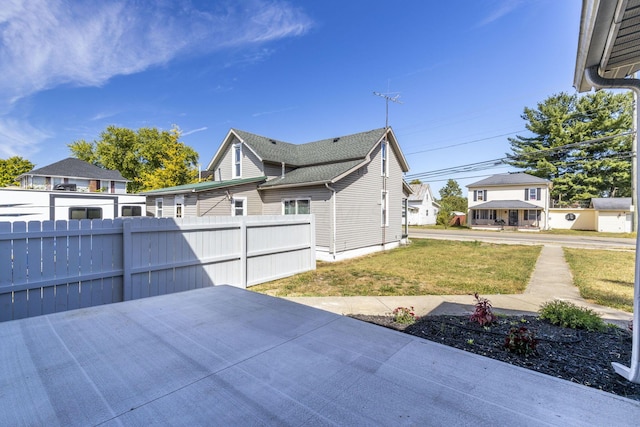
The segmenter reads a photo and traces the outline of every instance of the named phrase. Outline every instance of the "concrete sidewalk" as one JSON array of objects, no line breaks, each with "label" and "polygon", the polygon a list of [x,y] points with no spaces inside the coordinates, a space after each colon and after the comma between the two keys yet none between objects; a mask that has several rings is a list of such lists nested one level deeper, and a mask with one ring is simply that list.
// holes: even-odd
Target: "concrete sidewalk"
[{"label": "concrete sidewalk", "polygon": [[[604,320],[625,327],[632,318],[632,314],[606,307],[588,303],[580,295],[578,290],[573,284],[572,275],[565,260],[562,246],[543,246],[527,287],[523,294],[501,295],[480,295],[490,300],[495,311],[503,314],[528,315],[535,314],[543,303],[556,299],[566,300],[580,306],[590,308],[602,316]],[[342,315],[351,314],[387,315],[397,307],[408,307],[413,306],[417,316],[446,314],[453,315],[467,315],[473,311],[475,300],[473,295],[443,295],[439,296],[365,296],[343,297],[291,297],[285,299]]]}]

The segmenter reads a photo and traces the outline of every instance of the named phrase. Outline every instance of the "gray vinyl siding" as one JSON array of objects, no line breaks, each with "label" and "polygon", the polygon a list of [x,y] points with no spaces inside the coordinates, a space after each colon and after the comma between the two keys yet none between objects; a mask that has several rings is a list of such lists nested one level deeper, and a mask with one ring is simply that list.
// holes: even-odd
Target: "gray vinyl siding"
[{"label": "gray vinyl siding", "polygon": [[380,145],[372,153],[372,159],[369,164],[352,173],[338,182],[335,187],[338,191],[336,248],[338,252],[383,244],[383,239],[387,243],[400,241],[402,232],[402,200],[403,196],[402,181],[402,171],[393,150],[389,150],[389,176],[387,180],[389,225],[382,228],[381,207],[381,200],[383,185],[383,178],[381,174],[381,166]]},{"label": "gray vinyl siding", "polygon": [[[242,149],[241,178],[250,178],[263,176],[262,163],[258,158],[247,146],[243,144]],[[222,181],[234,179],[233,174],[233,145],[239,141],[234,137],[233,143],[229,144],[220,162],[214,166],[214,176],[213,180],[218,181]],[[278,176],[280,173],[278,170]]]},{"label": "gray vinyl siding", "polygon": [[198,199],[197,195],[185,195],[184,200],[184,214],[182,214],[186,217],[192,217],[197,216],[197,207]]},{"label": "gray vinyl siding", "polygon": [[261,191],[263,206],[263,215],[282,215],[283,211],[283,207],[282,200],[289,199],[307,198],[311,200],[310,212],[315,215],[316,227],[316,246],[329,248],[331,243],[332,229],[331,217],[332,211],[331,193],[325,186],[311,186],[307,187],[264,190]]},{"label": "gray vinyl siding", "polygon": [[[268,179],[279,177],[282,175],[282,169],[281,165],[272,163],[265,163],[264,166],[264,175],[268,177]],[[287,173],[293,170],[294,168],[287,166],[285,166],[285,173]]]},{"label": "gray vinyl siding", "polygon": [[403,233],[402,217],[403,203],[403,198],[407,197],[403,189],[403,172],[394,150],[389,150],[389,175],[387,184],[389,189],[389,223],[387,237],[387,242],[391,237],[393,241],[400,241]]},{"label": "gray vinyl siding", "polygon": [[[199,193],[199,199],[197,216],[231,216],[231,202],[227,196],[227,189],[221,189]],[[262,215],[262,204],[260,196],[256,188],[256,184],[249,184],[235,187],[229,189],[229,195],[239,197],[246,197],[247,201],[247,215]]]}]

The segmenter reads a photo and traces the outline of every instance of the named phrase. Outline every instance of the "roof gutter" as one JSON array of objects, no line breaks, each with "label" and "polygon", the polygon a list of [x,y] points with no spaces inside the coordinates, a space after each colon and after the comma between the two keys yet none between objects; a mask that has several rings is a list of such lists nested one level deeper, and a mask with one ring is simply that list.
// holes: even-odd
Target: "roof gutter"
[{"label": "roof gutter", "polygon": [[[628,89],[634,92],[636,100],[640,98],[640,80],[635,78],[621,78],[607,79],[599,75],[598,66],[594,66],[585,70],[585,79],[592,85],[597,88]],[[631,366],[628,367],[618,363],[612,363],[613,368],[617,373],[633,383],[640,383],[640,327],[636,326],[632,332],[632,349]],[[633,325],[640,325],[640,257],[636,257],[635,262],[633,316]],[[636,155],[631,158],[633,163],[632,170],[635,175],[635,179],[632,183],[634,190],[632,193],[632,205],[637,207],[637,200],[640,199],[640,181],[638,181],[640,174],[638,167]],[[637,154],[637,125],[639,121],[637,115],[640,110],[636,106],[636,117],[634,117],[635,130],[633,152]],[[640,235],[636,239],[636,253],[640,253]],[[637,208],[634,211],[634,225],[637,225]]]}]

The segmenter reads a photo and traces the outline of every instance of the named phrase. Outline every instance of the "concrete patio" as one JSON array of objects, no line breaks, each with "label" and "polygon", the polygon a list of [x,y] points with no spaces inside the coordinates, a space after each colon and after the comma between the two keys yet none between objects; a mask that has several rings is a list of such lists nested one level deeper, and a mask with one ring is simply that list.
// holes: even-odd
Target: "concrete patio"
[{"label": "concrete patio", "polygon": [[640,402],[630,400],[325,311],[224,285],[174,294],[0,323],[0,425],[284,425],[555,425],[637,425],[640,414]]}]

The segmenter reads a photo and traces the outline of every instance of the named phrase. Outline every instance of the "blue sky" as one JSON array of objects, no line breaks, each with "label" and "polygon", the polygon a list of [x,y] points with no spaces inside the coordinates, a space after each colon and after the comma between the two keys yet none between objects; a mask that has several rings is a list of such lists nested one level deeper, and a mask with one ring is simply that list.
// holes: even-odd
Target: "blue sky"
[{"label": "blue sky", "polygon": [[[197,151],[204,168],[231,127],[289,142],[301,143],[385,127],[385,100],[373,92],[397,95],[402,103],[389,103],[389,121],[411,166],[409,175],[501,158],[510,151],[507,136],[526,135],[522,112],[558,92],[575,92],[572,86],[581,8],[580,0],[462,0],[458,2],[357,0],[288,1],[270,0],[203,1],[189,0],[116,0],[105,2],[73,0],[3,0],[0,19],[0,159],[20,155],[40,167],[71,156],[67,144],[80,139],[93,140],[109,125],[131,128],[152,127],[169,130],[175,123],[183,132],[182,141]],[[511,170],[503,168],[447,175],[428,181],[436,193],[449,177],[457,180],[466,194],[464,186],[487,175]]]}]

